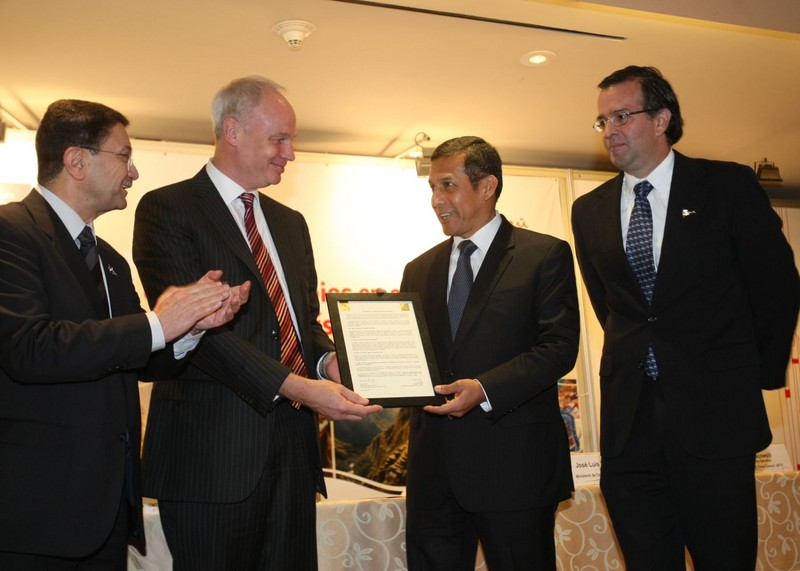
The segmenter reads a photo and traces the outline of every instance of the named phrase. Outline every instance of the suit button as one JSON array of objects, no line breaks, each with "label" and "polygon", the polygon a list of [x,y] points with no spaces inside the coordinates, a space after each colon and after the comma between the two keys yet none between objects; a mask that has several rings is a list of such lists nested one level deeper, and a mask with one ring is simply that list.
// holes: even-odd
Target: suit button
[{"label": "suit button", "polygon": [[445,376],[449,377],[453,377],[454,375],[453,371],[448,369],[444,371]]},{"label": "suit button", "polygon": [[651,323],[655,323],[658,319],[658,318],[654,316],[649,316],[647,320]]}]

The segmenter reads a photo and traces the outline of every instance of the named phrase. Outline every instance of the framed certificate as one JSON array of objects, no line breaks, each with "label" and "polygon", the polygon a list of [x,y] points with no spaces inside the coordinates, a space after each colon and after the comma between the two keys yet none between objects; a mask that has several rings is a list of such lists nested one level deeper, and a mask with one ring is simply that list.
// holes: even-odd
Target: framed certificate
[{"label": "framed certificate", "polygon": [[434,393],[434,386],[439,383],[438,371],[418,293],[387,293],[365,294],[337,293],[326,295],[332,325],[342,383],[373,403],[387,407],[418,406],[444,403],[444,397]]}]

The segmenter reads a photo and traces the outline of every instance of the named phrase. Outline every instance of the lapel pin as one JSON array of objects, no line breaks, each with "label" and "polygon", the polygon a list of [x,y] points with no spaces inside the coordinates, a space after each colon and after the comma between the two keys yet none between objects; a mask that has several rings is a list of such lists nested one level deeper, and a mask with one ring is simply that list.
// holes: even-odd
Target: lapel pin
[{"label": "lapel pin", "polygon": [[117,274],[112,266],[109,264],[107,267],[109,273],[114,276],[117,276]]},{"label": "lapel pin", "polygon": [[682,217],[685,218],[686,218],[692,215],[696,214],[697,213],[693,210],[683,209],[681,213]]}]

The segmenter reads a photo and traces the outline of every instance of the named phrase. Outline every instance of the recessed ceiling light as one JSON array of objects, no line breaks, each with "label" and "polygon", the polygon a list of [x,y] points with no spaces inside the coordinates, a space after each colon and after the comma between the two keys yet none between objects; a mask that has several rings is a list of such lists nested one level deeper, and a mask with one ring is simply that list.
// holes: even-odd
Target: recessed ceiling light
[{"label": "recessed ceiling light", "polygon": [[556,60],[556,54],[550,51],[537,50],[526,53],[520,58],[520,63],[525,66],[534,67],[540,67],[548,64]]}]

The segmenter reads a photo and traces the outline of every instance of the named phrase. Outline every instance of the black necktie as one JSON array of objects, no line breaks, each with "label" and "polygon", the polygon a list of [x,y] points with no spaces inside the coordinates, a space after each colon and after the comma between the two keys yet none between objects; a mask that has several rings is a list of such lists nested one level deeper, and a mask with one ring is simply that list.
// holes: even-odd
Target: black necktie
[{"label": "black necktie", "polygon": [[78,237],[80,244],[79,248],[84,260],[94,279],[97,288],[104,300],[106,299],[105,288],[103,282],[102,271],[100,266],[95,238],[90,227],[86,226],[81,232]]},{"label": "black necktie", "polygon": [[[653,291],[656,278],[653,253],[653,224],[651,208],[647,196],[654,187],[645,179],[634,186],[635,199],[634,207],[630,218],[626,241],[626,256],[649,305],[652,301]],[[645,371],[649,377],[656,379],[658,375],[658,370],[653,350],[652,343],[648,348],[647,356],[645,362]]]},{"label": "black necktie", "polygon": [[95,239],[90,226],[86,226],[77,237],[80,242],[80,251],[84,258],[87,267],[94,273],[98,261],[98,257]]},{"label": "black necktie", "polygon": [[473,283],[473,274],[470,259],[471,255],[478,248],[475,244],[469,240],[464,240],[458,246],[460,253],[455,272],[452,280],[448,302],[448,307],[451,329],[451,335],[453,339],[455,338],[464,308]]}]

